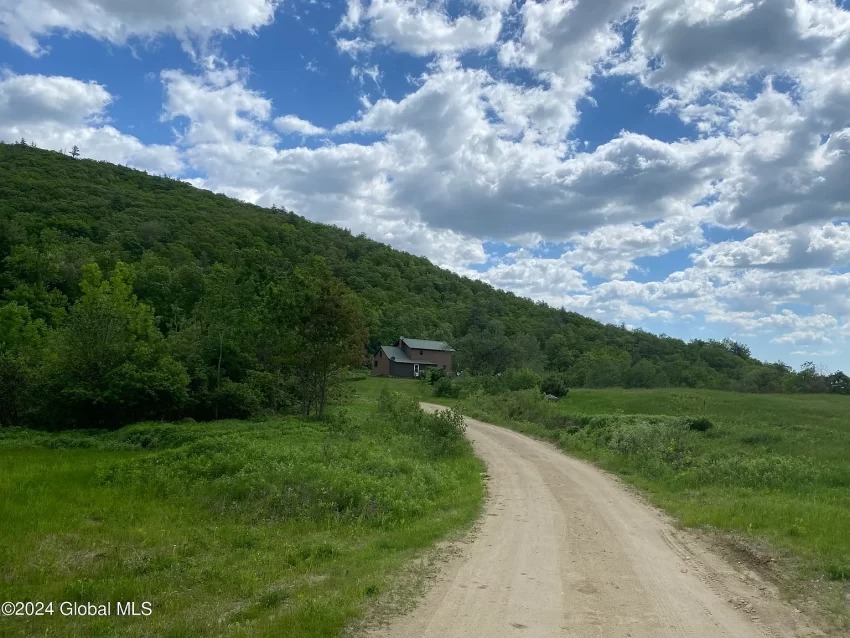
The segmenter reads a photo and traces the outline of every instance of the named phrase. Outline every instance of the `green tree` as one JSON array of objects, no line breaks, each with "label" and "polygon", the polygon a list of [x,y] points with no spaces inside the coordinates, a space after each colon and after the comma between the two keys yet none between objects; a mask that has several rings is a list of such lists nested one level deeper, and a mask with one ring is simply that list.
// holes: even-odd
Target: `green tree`
[{"label": "green tree", "polygon": [[544,350],[547,362],[547,369],[554,371],[563,372],[567,371],[573,364],[576,358],[569,339],[564,334],[554,334],[548,339]]},{"label": "green tree", "polygon": [[829,386],[827,377],[819,372],[813,362],[807,360],[801,367],[796,376],[796,390],[801,392],[814,393],[824,393],[829,391]]},{"label": "green tree", "polygon": [[569,393],[569,388],[565,376],[559,373],[554,373],[546,376],[542,381],[540,387],[542,393],[560,398],[565,396]]},{"label": "green tree", "polygon": [[512,351],[510,367],[519,369],[526,368],[539,373],[543,371],[545,367],[545,356],[541,350],[537,338],[527,333],[521,333],[511,337],[510,340],[512,347]]},{"label": "green tree", "polygon": [[59,358],[52,384],[61,404],[56,416],[77,426],[115,426],[135,420],[169,415],[185,401],[188,378],[185,371],[168,353],[164,339],[155,326],[151,309],[138,301],[132,293],[128,279],[129,269],[122,263],[118,263],[111,277],[107,281],[96,264],[84,265],[81,285],[82,295],[72,308],[68,320],[60,332]]},{"label": "green tree", "polygon": [[41,367],[50,356],[46,342],[47,330],[43,320],[33,320],[27,307],[13,303],[0,306],[0,425],[22,425],[26,415],[38,402],[36,398],[36,386]]},{"label": "green tree", "polygon": [[828,377],[827,382],[831,393],[837,394],[850,395],[850,377],[849,377],[841,371],[837,371]]},{"label": "green tree", "polygon": [[630,357],[627,353],[619,351],[613,348],[606,348],[593,351],[582,356],[580,363],[584,370],[584,386],[591,388],[622,387],[626,371],[630,368]]},{"label": "green tree", "polygon": [[649,361],[645,359],[641,359],[630,368],[625,374],[625,387],[630,388],[650,388],[657,387],[658,383],[658,373],[656,367]]},{"label": "green tree", "polygon": [[293,278],[286,288],[278,291],[275,302],[277,319],[292,330],[280,336],[283,361],[289,364],[297,376],[301,394],[302,415],[306,418],[312,415],[323,417],[330,392],[343,380],[345,371],[349,368],[363,363],[367,333],[363,314],[358,300],[341,282],[334,277],[323,260],[314,258],[304,267],[296,268]]},{"label": "green tree", "polygon": [[470,371],[474,374],[499,374],[514,366],[515,348],[509,337],[506,336],[504,324],[498,320],[494,319],[487,322],[481,327],[476,325],[457,343],[457,368]]}]

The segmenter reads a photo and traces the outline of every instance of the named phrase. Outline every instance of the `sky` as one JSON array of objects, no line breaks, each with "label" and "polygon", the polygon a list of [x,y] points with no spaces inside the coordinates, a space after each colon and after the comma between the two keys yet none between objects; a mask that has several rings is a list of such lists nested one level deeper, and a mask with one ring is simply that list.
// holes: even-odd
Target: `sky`
[{"label": "sky", "polygon": [[350,229],[492,285],[603,321],[691,340],[732,338],[747,343],[758,358],[799,366],[810,359],[830,371],[850,366],[850,0],[477,0],[146,0],[0,0],[0,140],[29,140],[46,149],[80,148],[82,155],[167,175],[259,205],[284,207],[309,219]]}]

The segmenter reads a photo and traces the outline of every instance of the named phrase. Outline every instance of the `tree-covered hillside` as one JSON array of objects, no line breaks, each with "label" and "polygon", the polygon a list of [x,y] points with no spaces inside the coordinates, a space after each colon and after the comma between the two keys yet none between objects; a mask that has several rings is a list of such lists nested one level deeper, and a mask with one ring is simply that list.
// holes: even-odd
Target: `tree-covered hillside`
[{"label": "tree-covered hillside", "polygon": [[[570,386],[684,386],[753,391],[850,391],[845,375],[821,376],[811,366],[796,374],[782,364],[764,364],[752,359],[746,346],[733,342],[681,341],[599,323],[577,314],[548,307],[437,268],[429,262],[335,227],[313,223],[282,209],[265,209],[191,187],[184,183],[106,163],[82,160],[17,144],[1,144],[0,149],[0,405],[1,423],[106,424],[153,416],[212,418],[294,409],[305,384],[332,373],[336,360],[304,381],[305,351],[313,362],[324,354],[315,339],[364,341],[346,349],[349,363],[402,335],[447,340],[458,349],[458,367],[477,373],[498,373],[518,366],[562,374]],[[314,321],[323,312],[333,319],[319,331]]]}]

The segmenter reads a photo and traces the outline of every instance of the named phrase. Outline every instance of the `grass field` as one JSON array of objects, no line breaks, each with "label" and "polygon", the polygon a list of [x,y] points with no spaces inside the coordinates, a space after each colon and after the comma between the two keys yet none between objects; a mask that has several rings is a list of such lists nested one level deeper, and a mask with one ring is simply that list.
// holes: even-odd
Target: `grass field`
[{"label": "grass field", "polygon": [[[832,625],[850,630],[850,397],[815,395],[759,395],[688,389],[624,390],[571,390],[567,397],[556,403],[544,402],[535,391],[469,397],[461,400],[431,398],[427,384],[402,380],[369,380],[372,395],[384,384],[422,400],[458,406],[464,413],[553,441],[566,451],[592,461],[629,481],[684,525],[711,531],[735,556],[773,577],[793,601],[829,616]],[[688,426],[703,417],[712,425],[705,432]]]},{"label": "grass field", "polygon": [[[111,432],[70,432],[51,434],[22,430],[0,430],[0,588],[3,600],[54,601],[54,614],[35,618],[0,617],[0,636],[206,636],[334,636],[388,592],[411,559],[438,540],[466,528],[477,516],[483,496],[481,467],[464,442],[446,448],[443,433],[452,425],[396,408],[389,414],[379,409],[377,394],[358,394],[328,422],[316,423],[287,418],[254,423],[229,421],[204,424],[142,424]],[[105,603],[121,601],[151,602],[152,615],[138,618],[63,617],[57,608],[60,601]]]}]

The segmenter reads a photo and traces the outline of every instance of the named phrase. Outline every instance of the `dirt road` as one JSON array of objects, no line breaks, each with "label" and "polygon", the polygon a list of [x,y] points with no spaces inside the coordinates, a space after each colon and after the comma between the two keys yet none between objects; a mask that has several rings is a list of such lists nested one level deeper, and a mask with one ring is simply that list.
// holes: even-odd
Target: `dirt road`
[{"label": "dirt road", "polygon": [[482,522],[459,557],[449,563],[413,612],[394,621],[373,635],[397,638],[496,638],[507,636],[551,638],[556,636],[657,638],[668,636],[698,637],[801,636],[819,635],[801,614],[778,601],[774,591],[754,574],[738,571],[686,533],[673,528],[664,516],[641,502],[616,480],[589,464],[564,455],[551,446],[505,429],[468,419],[468,435],[487,466],[489,496]]}]

